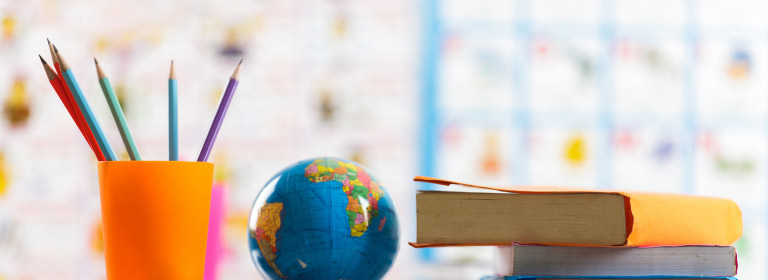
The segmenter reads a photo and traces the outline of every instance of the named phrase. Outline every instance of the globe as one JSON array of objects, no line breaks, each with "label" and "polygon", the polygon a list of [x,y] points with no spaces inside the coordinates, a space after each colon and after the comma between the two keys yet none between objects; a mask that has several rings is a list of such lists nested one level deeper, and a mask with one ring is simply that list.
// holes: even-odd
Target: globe
[{"label": "globe", "polygon": [[262,188],[253,205],[248,224],[249,247],[253,261],[265,277],[271,279],[381,279],[391,266],[398,250],[399,232],[398,220],[392,200],[382,184],[366,167],[354,162],[333,158],[315,158],[299,162],[286,168],[277,174]]}]

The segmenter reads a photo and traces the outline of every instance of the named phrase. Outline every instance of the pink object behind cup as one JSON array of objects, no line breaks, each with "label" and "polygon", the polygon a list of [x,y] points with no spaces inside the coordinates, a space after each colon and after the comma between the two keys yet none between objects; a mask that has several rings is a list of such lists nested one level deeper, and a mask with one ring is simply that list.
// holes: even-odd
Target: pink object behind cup
[{"label": "pink object behind cup", "polygon": [[227,190],[223,183],[214,183],[212,190],[207,243],[204,276],[204,280],[214,280],[218,279],[218,269],[224,254],[224,245],[223,228],[226,215],[226,198]]}]

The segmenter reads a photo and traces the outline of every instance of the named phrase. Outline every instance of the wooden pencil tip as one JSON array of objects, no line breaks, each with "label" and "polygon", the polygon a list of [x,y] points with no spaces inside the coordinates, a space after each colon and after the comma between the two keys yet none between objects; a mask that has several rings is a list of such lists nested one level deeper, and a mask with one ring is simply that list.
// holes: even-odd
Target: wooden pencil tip
[{"label": "wooden pencil tip", "polygon": [[55,74],[53,69],[51,69],[50,65],[46,64],[48,63],[43,59],[41,55],[39,55],[39,57],[43,66],[47,76],[49,80],[50,81],[55,79],[59,77]]},{"label": "wooden pencil tip", "polygon": [[53,47],[52,43],[47,39],[48,40],[48,44],[50,55],[51,55],[52,63],[55,64],[58,62],[57,56]]},{"label": "wooden pencil tip", "polygon": [[241,67],[243,61],[242,57],[236,68],[231,77],[231,79],[237,80],[238,79],[239,71]]},{"label": "wooden pencil tip", "polygon": [[99,79],[102,79],[106,77],[106,76],[103,72],[103,71],[100,66],[96,58],[94,56],[95,67],[96,65],[97,75]]},{"label": "wooden pencil tip", "polygon": [[53,47],[55,52],[56,52],[57,55],[59,51],[58,50],[55,45],[56,44],[52,44]]},{"label": "wooden pencil tip", "polygon": [[47,41],[50,46],[51,42],[49,39],[49,38],[46,38]]},{"label": "wooden pencil tip", "polygon": [[[62,72],[67,70],[69,69],[69,65],[66,62],[64,58],[60,54],[57,49],[56,52],[56,57],[60,65],[61,70]],[[55,49],[55,44],[54,47]]]},{"label": "wooden pencil tip", "polygon": [[171,63],[169,75],[169,79],[176,79],[174,67],[174,61],[172,60],[171,59]]}]

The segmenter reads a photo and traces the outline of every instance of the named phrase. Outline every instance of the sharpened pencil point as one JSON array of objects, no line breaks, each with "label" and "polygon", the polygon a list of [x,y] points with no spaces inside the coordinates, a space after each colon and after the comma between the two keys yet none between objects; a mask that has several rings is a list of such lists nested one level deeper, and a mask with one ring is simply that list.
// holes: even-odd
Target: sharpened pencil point
[{"label": "sharpened pencil point", "polygon": [[50,41],[49,38],[46,38],[46,39],[49,45],[50,44],[52,43]]},{"label": "sharpened pencil point", "polygon": [[47,64],[47,62],[43,59],[41,55],[39,55],[39,57],[43,66],[49,81],[51,81],[58,78],[58,77],[54,71],[51,67],[51,66]]},{"label": "sharpened pencil point", "polygon": [[55,52],[58,54],[58,50],[55,45],[56,44],[52,44],[53,47]]},{"label": "sharpened pencil point", "polygon": [[241,67],[243,61],[242,57],[236,68],[231,77],[231,79],[237,80],[238,79],[239,71]]},{"label": "sharpened pencil point", "polygon": [[54,65],[58,63],[58,59],[54,49],[50,40],[48,40],[48,44],[49,50],[51,56],[52,62]]},{"label": "sharpened pencil point", "polygon": [[100,79],[100,80],[106,77],[106,76],[103,72],[103,71],[100,66],[100,65],[95,57],[94,56],[94,60],[97,72],[98,79]]},{"label": "sharpened pencil point", "polygon": [[[68,65],[63,56],[61,56],[57,49],[56,51],[56,55],[62,72],[66,71],[66,70],[70,69],[69,65]],[[55,49],[55,44],[54,47]]]},{"label": "sharpened pencil point", "polygon": [[174,67],[174,62],[175,61],[171,60],[171,63],[169,75],[169,80],[172,79],[176,79]]}]

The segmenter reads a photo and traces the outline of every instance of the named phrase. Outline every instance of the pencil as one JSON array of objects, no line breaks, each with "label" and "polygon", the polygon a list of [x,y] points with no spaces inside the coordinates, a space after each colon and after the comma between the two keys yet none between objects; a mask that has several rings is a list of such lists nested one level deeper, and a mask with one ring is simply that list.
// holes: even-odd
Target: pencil
[{"label": "pencil", "polygon": [[174,65],[172,59],[168,82],[168,102],[169,110],[168,108],[169,118],[169,161],[178,161],[178,123],[177,114],[178,116],[177,107],[177,83],[174,70]]},{"label": "pencil", "polygon": [[211,150],[228,108],[235,90],[238,84],[238,74],[243,60],[241,59],[231,77],[221,100],[217,111],[204,143],[197,160],[199,162],[203,162],[207,161]]},{"label": "pencil", "polygon": [[[54,70],[47,63],[40,54],[39,57],[44,68],[46,74],[52,87],[53,87],[58,96],[70,115],[73,120],[76,124],[77,121],[72,109],[71,105],[68,100],[64,91],[63,86],[58,78],[58,77]],[[82,131],[82,130],[78,125],[78,128]]]},{"label": "pencil", "polygon": [[55,49],[55,52],[59,61],[61,70],[66,82],[88,125],[94,134],[98,145],[104,154],[105,160],[108,161],[115,161],[116,157],[111,148],[108,141],[102,131],[101,128],[91,110],[72,72],[72,70],[61,55],[59,51]]},{"label": "pencil", "polygon": [[56,72],[65,94],[76,118],[75,120],[76,124],[83,134],[88,144],[95,154],[98,161],[104,161],[105,157],[101,149],[98,145],[93,134],[83,116],[79,106],[75,100],[63,76],[58,59],[55,50],[55,46],[51,44],[50,40],[48,40],[48,45]]},{"label": "pencil", "polygon": [[85,135],[82,129],[77,122],[77,118],[74,113],[72,106],[67,97],[60,80],[55,72],[47,62],[39,55],[40,59],[50,83],[73,120],[82,134]]},{"label": "pencil", "polygon": [[136,161],[141,160],[139,153],[126,122],[122,108],[115,94],[108,78],[103,72],[103,71],[95,57],[94,60],[100,85],[107,101],[114,120],[115,120],[123,142],[132,161]]}]

